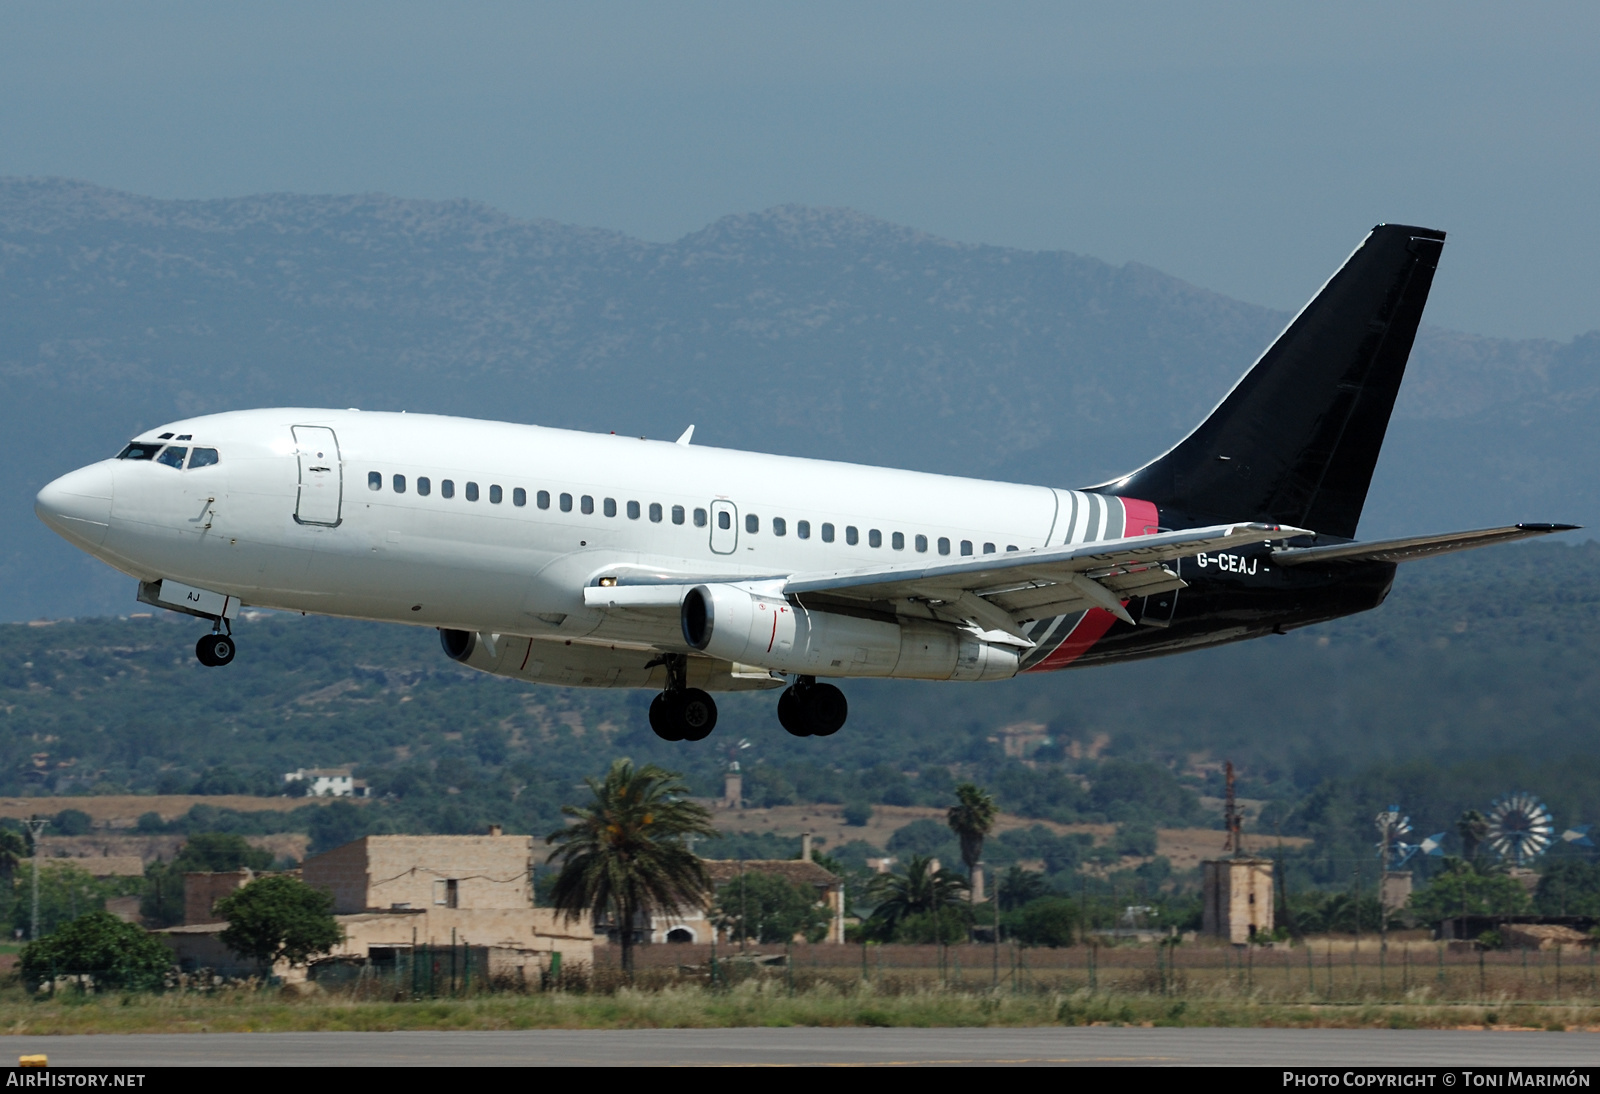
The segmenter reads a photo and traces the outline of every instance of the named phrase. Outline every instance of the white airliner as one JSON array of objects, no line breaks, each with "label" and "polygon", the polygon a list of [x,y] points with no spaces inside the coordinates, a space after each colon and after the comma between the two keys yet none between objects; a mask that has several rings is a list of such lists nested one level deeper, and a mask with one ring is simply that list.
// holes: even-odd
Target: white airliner
[{"label": "white airliner", "polygon": [[744,452],[670,442],[429,415],[298,408],[248,410],[189,418],[145,432],[112,458],[66,474],[40,490],[35,511],[64,538],[140,581],[139,600],[212,621],[196,652],[207,666],[232,661],[231,621],[243,605],[436,627],[449,657],[480,670],[546,684],[657,689],[650,723],[666,740],[702,740],[716,724],[712,691],[785,687],[777,717],[795,735],[831,735],[847,718],[843,692],[817,678],[880,677],[976,681],[1178,651],[1266,634],[1377,606],[1400,560],[1569,528],[1533,524],[1361,545],[1351,541],[1443,240],[1442,232],[1380,225],[1199,428],[1165,455],[1118,481],[1083,491],[1019,485]]}]

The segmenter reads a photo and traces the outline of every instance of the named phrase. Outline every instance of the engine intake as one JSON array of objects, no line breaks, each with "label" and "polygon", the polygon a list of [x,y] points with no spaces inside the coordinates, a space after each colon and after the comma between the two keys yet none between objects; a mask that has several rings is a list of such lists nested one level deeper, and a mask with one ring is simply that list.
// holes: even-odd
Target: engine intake
[{"label": "engine intake", "polygon": [[447,629],[441,629],[439,633],[442,647],[446,655],[455,662],[464,663],[469,661],[478,643],[476,634],[470,631]]}]

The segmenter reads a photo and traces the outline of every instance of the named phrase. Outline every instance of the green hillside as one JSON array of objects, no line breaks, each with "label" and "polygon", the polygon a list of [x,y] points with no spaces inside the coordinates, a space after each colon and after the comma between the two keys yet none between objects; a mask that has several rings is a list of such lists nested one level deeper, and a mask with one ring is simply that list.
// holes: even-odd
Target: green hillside
[{"label": "green hillside", "polygon": [[[1221,793],[1214,761],[1234,760],[1245,796],[1268,799],[1265,824],[1317,836],[1327,855],[1367,853],[1371,811],[1398,800],[1426,832],[1447,829],[1461,810],[1522,787],[1546,797],[1562,825],[1600,819],[1600,765],[1592,745],[1600,694],[1600,544],[1539,544],[1494,549],[1405,566],[1389,602],[1373,613],[1267,640],[1157,661],[980,685],[850,682],[851,723],[833,739],[791,739],[775,723],[773,694],[724,696],[717,734],[701,744],[659,742],[646,727],[647,694],[534,687],[465,670],[443,657],[433,631],[276,615],[239,623],[240,658],[226,670],[204,670],[191,656],[199,624],[179,617],[87,620],[0,628],[0,793],[282,792],[281,773],[305,766],[355,764],[381,798],[372,809],[328,813],[326,841],[362,828],[467,832],[493,820],[523,831],[547,832],[582,780],[620,753],[682,769],[701,793],[715,793],[732,744],[751,742],[740,754],[753,804],[816,801],[944,805],[954,779],[972,777],[993,787],[1005,809],[1036,817],[1149,824],[1210,823],[1196,798]],[[1019,723],[1041,723],[1049,738],[1024,761],[1003,756],[996,732]],[[247,822],[256,825],[307,824],[302,814]]]}]

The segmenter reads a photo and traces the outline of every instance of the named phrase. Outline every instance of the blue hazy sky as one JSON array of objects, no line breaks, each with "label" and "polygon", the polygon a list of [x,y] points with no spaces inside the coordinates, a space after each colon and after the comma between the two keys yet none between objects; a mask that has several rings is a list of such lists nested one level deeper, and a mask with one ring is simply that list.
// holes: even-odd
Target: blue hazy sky
[{"label": "blue hazy sky", "polygon": [[1358,3],[1316,4],[1000,4],[892,3],[412,4],[10,3],[0,7],[0,174],[66,176],[158,197],[218,197],[269,191],[381,191],[410,197],[479,199],[519,217],[547,217],[667,241],[729,214],[787,202],[847,206],[955,239],[1139,261],[1242,299],[1289,309],[1301,304],[1375,221],[1413,221],[1452,233],[1428,315],[1433,323],[1488,334],[1566,338],[1600,325],[1600,4]]}]

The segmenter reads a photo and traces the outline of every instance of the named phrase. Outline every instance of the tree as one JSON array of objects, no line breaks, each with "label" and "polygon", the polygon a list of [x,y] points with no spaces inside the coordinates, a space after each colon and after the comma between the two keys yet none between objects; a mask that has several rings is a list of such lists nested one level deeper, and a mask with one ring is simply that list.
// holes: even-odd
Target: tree
[{"label": "tree", "polygon": [[0,881],[9,886],[13,881],[16,871],[23,861],[30,856],[29,842],[22,834],[10,829],[0,829]]},{"label": "tree", "polygon": [[[991,795],[973,783],[962,783],[955,788],[957,803],[947,811],[947,823],[958,839],[962,858],[968,870],[968,877],[974,877],[977,866],[981,861],[984,841],[993,828],[998,812],[996,805]],[[969,904],[974,890],[969,888]]]},{"label": "tree", "polygon": [[1068,898],[1057,896],[1045,896],[1029,901],[1012,919],[1010,930],[1013,937],[1027,945],[1055,947],[1072,946],[1080,918],[1077,905]]},{"label": "tree", "polygon": [[1003,912],[1015,911],[1033,900],[1047,894],[1048,888],[1042,876],[1038,873],[1013,864],[996,882],[996,897]]},{"label": "tree", "polygon": [[123,921],[101,909],[79,916],[49,936],[24,946],[19,959],[23,978],[31,991],[58,976],[89,976],[98,989],[159,990],[173,962],[173,954],[161,941],[135,925]]},{"label": "tree", "polygon": [[826,934],[830,913],[817,902],[815,890],[809,885],[791,882],[780,876],[756,872],[746,872],[719,888],[713,914],[719,925],[726,926],[732,940],[752,939],[771,944],[788,942],[798,934],[810,941],[820,941]]},{"label": "tree", "polygon": [[247,868],[258,871],[269,869],[273,860],[271,852],[251,846],[243,836],[230,833],[202,832],[190,836],[174,860],[174,864],[186,872],[218,872]]},{"label": "tree", "polygon": [[871,934],[882,939],[892,939],[900,923],[910,917],[943,909],[959,900],[968,887],[964,879],[943,869],[934,869],[932,859],[921,855],[913,855],[907,863],[905,873],[877,875],[871,885],[869,895],[877,899],[878,903],[870,918]]},{"label": "tree", "polygon": [[292,966],[306,963],[312,956],[329,951],[343,940],[344,932],[332,914],[333,896],[286,875],[270,875],[251,882],[215,903],[215,912],[229,923],[218,937],[227,948],[240,957],[254,960],[265,976],[278,961],[287,959]]},{"label": "tree", "polygon": [[[103,910],[107,898],[114,894],[115,884],[97,879],[71,861],[63,859],[41,859],[39,875],[39,932],[41,938],[89,912]],[[31,885],[19,885],[10,894],[9,918],[11,927],[27,930],[31,923]]]},{"label": "tree", "polygon": [[53,822],[57,833],[64,836],[79,836],[86,835],[92,830],[93,822],[89,814],[78,809],[66,809],[57,814]]},{"label": "tree", "polygon": [[190,836],[171,863],[151,862],[145,869],[145,889],[141,900],[140,913],[147,923],[159,926],[171,926],[182,922],[185,912],[184,875],[189,872],[217,872],[243,869],[264,870],[272,866],[272,853],[252,846],[241,836],[233,833],[201,832]]},{"label": "tree", "polygon": [[619,930],[624,975],[632,980],[635,919],[682,907],[702,906],[712,888],[702,863],[686,845],[686,837],[716,838],[707,810],[687,798],[689,791],[679,775],[649,764],[636,769],[628,758],[615,760],[603,780],[586,779],[593,800],[587,807],[562,806],[562,812],[572,823],[546,837],[548,843],[560,845],[551,857],[563,861],[550,895],[553,906],[572,917],[609,915]]},{"label": "tree", "polygon": [[1431,923],[1462,914],[1516,914],[1528,911],[1529,901],[1527,892],[1517,880],[1502,874],[1480,872],[1462,859],[1447,860],[1446,868],[1432,878],[1428,885],[1412,894],[1408,907],[1421,921]]},{"label": "tree", "polygon": [[1574,857],[1549,860],[1535,892],[1535,910],[1545,915],[1600,915],[1600,865]]},{"label": "tree", "polygon": [[1463,844],[1463,857],[1467,863],[1476,866],[1480,847],[1487,838],[1489,831],[1489,823],[1482,813],[1475,809],[1469,809],[1462,813],[1456,823],[1456,831]]}]

